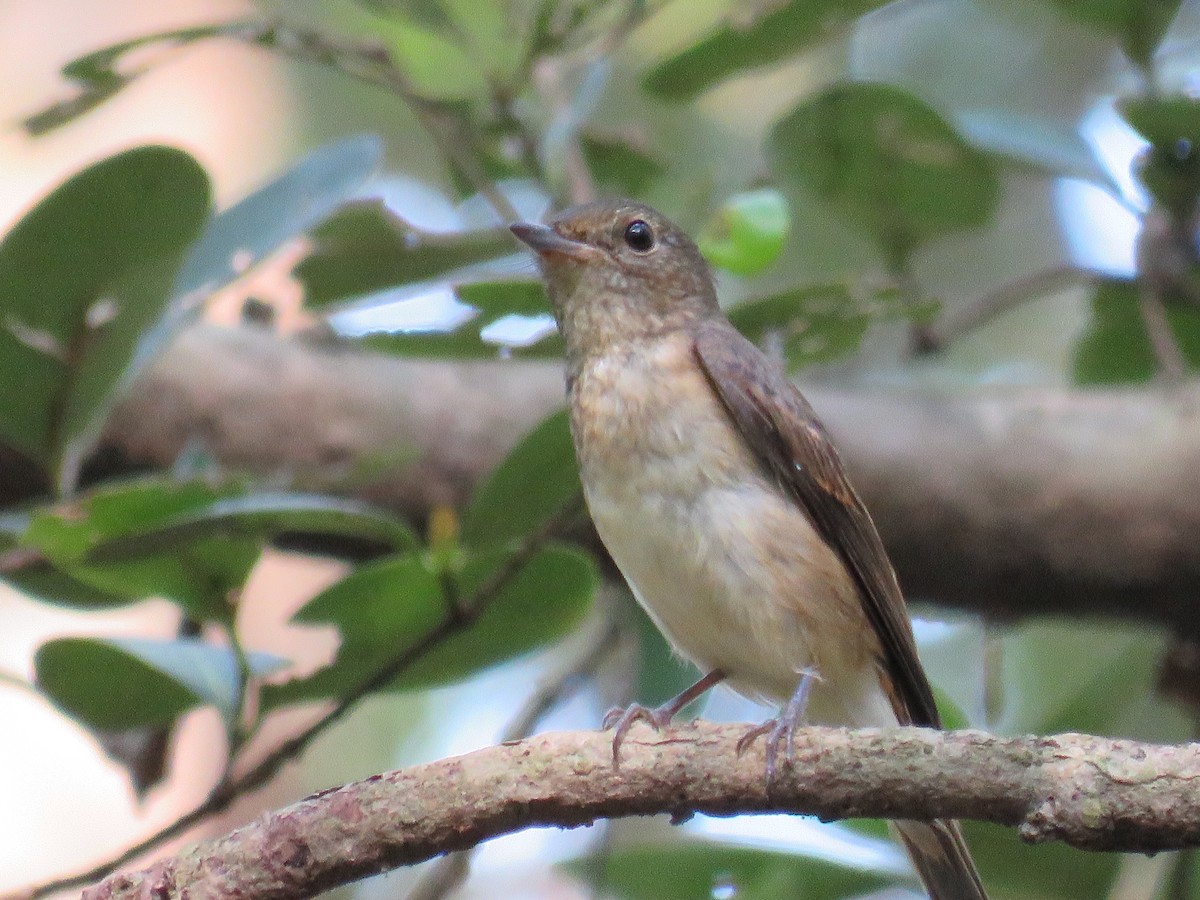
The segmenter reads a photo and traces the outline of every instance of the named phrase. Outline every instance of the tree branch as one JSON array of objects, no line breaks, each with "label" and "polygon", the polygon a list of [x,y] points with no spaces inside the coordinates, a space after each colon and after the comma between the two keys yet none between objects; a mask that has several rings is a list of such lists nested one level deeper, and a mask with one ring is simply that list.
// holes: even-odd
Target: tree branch
[{"label": "tree branch", "polygon": [[[810,400],[830,428],[884,537],[909,595],[1005,618],[1038,613],[1106,614],[1166,623],[1185,635],[1200,636],[1200,543],[1193,538],[1200,532],[1200,403],[1194,390],[994,389],[948,395],[806,386]],[[474,484],[496,464],[523,433],[563,401],[562,374],[558,364],[526,361],[464,362],[388,357],[285,339],[258,330],[203,327],[187,332],[141,380],[111,418],[105,438],[108,453],[138,464],[168,467],[188,441],[202,441],[224,464],[317,489],[351,492],[419,519],[434,504],[462,504]],[[398,461],[374,481],[355,481],[356,466],[386,457]]]},{"label": "tree branch", "polygon": [[222,837],[192,847],[141,872],[114,876],[84,893],[84,900],[240,898],[244,900],[290,900],[522,829],[540,826],[577,827],[602,818],[669,813],[678,821],[698,811],[717,815],[785,811],[822,817],[971,818],[1017,827],[1030,842],[1060,840],[1084,850],[1151,852],[1200,844],[1200,746],[1172,747],[1072,734],[1049,737],[1000,738],[979,732],[946,733],[922,729],[860,730],[809,728],[797,733],[794,765],[781,773],[767,796],[761,741],[739,757],[734,746],[746,727],[696,722],[659,735],[640,725],[623,744],[621,768],[611,766],[611,735],[597,732],[547,734],[377,776],[312,796]]}]

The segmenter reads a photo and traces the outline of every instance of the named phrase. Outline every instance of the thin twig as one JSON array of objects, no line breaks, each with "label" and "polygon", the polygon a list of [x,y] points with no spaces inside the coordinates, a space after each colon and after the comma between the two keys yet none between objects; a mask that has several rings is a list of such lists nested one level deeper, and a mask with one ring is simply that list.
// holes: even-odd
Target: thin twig
[{"label": "thin twig", "polygon": [[[555,672],[546,677],[503,731],[500,739],[501,743],[516,741],[529,736],[548,713],[571,697],[608,656],[621,637],[621,629],[613,616],[608,616],[568,660]],[[430,864],[407,896],[405,900],[440,900],[467,878],[474,848],[449,854]]]},{"label": "thin twig", "polygon": [[929,330],[930,351],[936,351],[982,326],[1011,309],[1074,285],[1092,283],[1096,278],[1095,274],[1069,264],[1065,264],[1007,281],[997,289],[971,302],[947,311],[940,321]]},{"label": "thin twig", "polygon": [[302,732],[285,741],[241,776],[220,782],[200,804],[160,830],[110,859],[86,871],[38,885],[21,892],[19,896],[33,900],[58,891],[76,889],[101,879],[150,850],[188,831],[197,824],[226,809],[239,797],[267,783],[288,762],[303,752],[316,738],[341,719],[363,698],[386,686],[447,638],[470,626],[510,582],[550,539],[563,532],[581,510],[581,498],[577,496],[528,537],[476,591],[462,609],[448,609],[442,619],[418,641],[396,655],[338,701],[332,709]]}]

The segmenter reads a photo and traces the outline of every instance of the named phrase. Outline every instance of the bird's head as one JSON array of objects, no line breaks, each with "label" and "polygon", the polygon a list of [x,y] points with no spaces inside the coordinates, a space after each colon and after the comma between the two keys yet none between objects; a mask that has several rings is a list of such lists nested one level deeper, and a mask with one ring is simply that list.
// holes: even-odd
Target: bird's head
[{"label": "bird's head", "polygon": [[688,326],[714,314],[718,308],[711,272],[695,243],[675,224],[653,208],[627,200],[604,200],[568,209],[544,225],[521,223],[511,226],[515,235],[535,250],[554,313],[571,356],[583,356]]}]

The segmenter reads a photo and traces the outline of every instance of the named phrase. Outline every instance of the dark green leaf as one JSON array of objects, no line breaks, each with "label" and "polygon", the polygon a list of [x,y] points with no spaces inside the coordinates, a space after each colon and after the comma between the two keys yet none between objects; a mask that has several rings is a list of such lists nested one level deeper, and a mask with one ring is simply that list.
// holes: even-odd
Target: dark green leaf
[{"label": "dark green leaf", "polygon": [[143,147],[121,153],[86,169],[59,187],[16,224],[0,245],[0,436],[47,467],[62,468],[60,479],[68,485],[82,456],[101,425],[143,333],[165,312],[177,267],[208,216],[209,190],[206,174],[187,153],[164,147]]},{"label": "dark green leaf", "polygon": [[1152,144],[1158,146],[1171,146],[1183,139],[1200,148],[1200,100],[1192,97],[1176,95],[1162,98],[1145,97],[1129,98],[1118,103],[1118,109],[1133,128]]},{"label": "dark green leaf", "polygon": [[86,556],[89,563],[107,562],[155,553],[206,538],[218,536],[240,536],[262,541],[286,532],[299,532],[342,536],[382,543],[394,551],[411,550],[417,545],[416,538],[407,524],[386,511],[357,501],[317,495],[257,492],[233,497],[219,497],[175,515],[94,543]]},{"label": "dark green leaf", "polygon": [[725,25],[697,44],[659,64],[646,75],[643,84],[648,91],[669,100],[686,101],[723,80],[743,70],[779,61],[832,37],[844,30],[860,15],[884,4],[884,0],[790,0],[779,9],[773,4],[760,4],[759,8],[770,12],[748,22],[745,8],[739,8],[732,13],[738,20]]},{"label": "dark green leaf", "polygon": [[872,322],[914,314],[906,308],[898,291],[891,289],[872,293],[836,283],[805,287],[762,299],[743,302],[729,310],[730,321],[747,337],[769,350],[776,347],[782,352],[790,371],[811,364],[833,360],[856,351]]},{"label": "dark green leaf", "polygon": [[782,250],[790,228],[790,217],[786,200],[776,190],[761,189],[736,195],[728,199],[697,240],[700,249],[712,264],[739,275],[753,275],[770,265]]},{"label": "dark green leaf", "polygon": [[805,898],[838,898],[862,895],[886,887],[897,879],[794,854],[693,843],[610,849],[598,856],[569,862],[568,869],[608,896],[631,900],[703,900],[725,896],[739,900],[779,900],[786,897]]},{"label": "dark green leaf", "polygon": [[1117,37],[1129,58],[1144,68],[1150,68],[1155,51],[1177,13],[1182,0],[1053,0],[1056,6],[1076,18]]},{"label": "dark green leaf", "polygon": [[647,152],[619,139],[595,134],[584,133],[581,137],[581,146],[587,167],[600,189],[609,194],[634,197],[644,195],[652,185],[666,170],[662,164]]},{"label": "dark green leaf", "polygon": [[[158,640],[143,638],[62,638],[45,643],[38,649],[35,660],[38,687],[66,712],[91,728],[109,730],[168,724],[185,711],[199,705],[214,705],[227,719],[238,707],[239,669],[235,655],[229,648],[212,645],[197,639]],[[249,661],[254,675],[266,674],[278,668],[284,661],[266,654],[251,654]]]},{"label": "dark green leaf", "polygon": [[307,303],[318,306],[400,285],[426,280],[473,263],[495,258],[515,251],[513,240],[507,229],[501,228],[473,232],[438,234],[420,231],[389,212],[380,200],[351,203],[313,232],[315,250],[296,267],[295,273],[305,286]]},{"label": "dark green leaf", "polygon": [[[424,656],[394,683],[396,687],[421,688],[460,680],[476,672],[536,649],[562,637],[579,623],[590,608],[599,579],[594,562],[586,553],[564,547],[547,547],[530,560],[487,607],[469,629],[449,639]],[[507,558],[508,554],[494,553],[469,557],[458,581],[460,597],[469,598]]]},{"label": "dark green leaf", "polygon": [[[447,617],[447,604],[436,576],[415,556],[381,561],[362,568],[325,591],[296,614],[295,622],[327,622],[338,627],[343,641],[334,664],[307,677],[264,689],[262,700],[265,709],[335,696],[354,688],[398,654],[419,643]],[[592,559],[576,551],[551,547],[540,552],[508,584],[470,627],[445,639],[415,661],[392,683],[392,687],[410,689],[452,682],[555,640],[576,625],[590,606],[598,578]],[[469,601],[473,592],[508,556],[491,553],[468,558],[458,582],[460,596]]]},{"label": "dark green leaf", "polygon": [[842,83],[804,101],[770,132],[767,151],[778,178],[799,182],[842,215],[870,231],[889,255],[902,257],[920,243],[945,232],[981,225],[991,219],[999,198],[999,182],[989,157],[969,146],[939,114],[915,96],[899,88],[875,83]]},{"label": "dark green leaf", "polygon": [[[1140,309],[1139,291],[1135,282],[1110,280],[1101,283],[1096,289],[1092,302],[1092,321],[1075,345],[1073,366],[1075,382],[1087,385],[1144,383],[1155,377],[1158,367]],[[1170,306],[1166,311],[1177,345],[1187,361],[1193,366],[1200,366],[1200,310],[1184,306]]]},{"label": "dark green leaf", "polygon": [[182,604],[195,619],[229,621],[234,611],[228,604],[230,592],[241,585],[260,553],[259,541],[237,537],[216,536],[200,538],[171,552],[158,552],[148,547],[146,554],[110,562],[93,562],[89,555],[103,544],[151,531],[157,526],[242,492],[240,485],[212,486],[200,481],[182,482],[149,479],[105,487],[70,502],[34,512],[22,542],[40,551],[57,567],[72,578],[111,596],[132,599],[161,595]]},{"label": "dark green leaf", "polygon": [[140,597],[108,592],[75,578],[48,562],[43,561],[5,573],[2,580],[18,591],[53,605],[79,609],[101,609],[122,606]]},{"label": "dark green leaf", "polygon": [[569,426],[568,415],[565,409],[549,416],[524,437],[475,492],[462,521],[461,540],[469,546],[480,547],[510,543],[533,532],[549,518],[562,510],[582,492]]}]

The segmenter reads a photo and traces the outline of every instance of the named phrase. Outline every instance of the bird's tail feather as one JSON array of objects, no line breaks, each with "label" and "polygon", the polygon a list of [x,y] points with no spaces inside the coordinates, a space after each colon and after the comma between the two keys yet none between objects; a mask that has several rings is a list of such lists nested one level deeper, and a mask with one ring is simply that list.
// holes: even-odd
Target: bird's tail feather
[{"label": "bird's tail feather", "polygon": [[923,822],[911,820],[900,820],[893,823],[931,900],[987,900],[987,896],[957,822],[946,820]]}]

